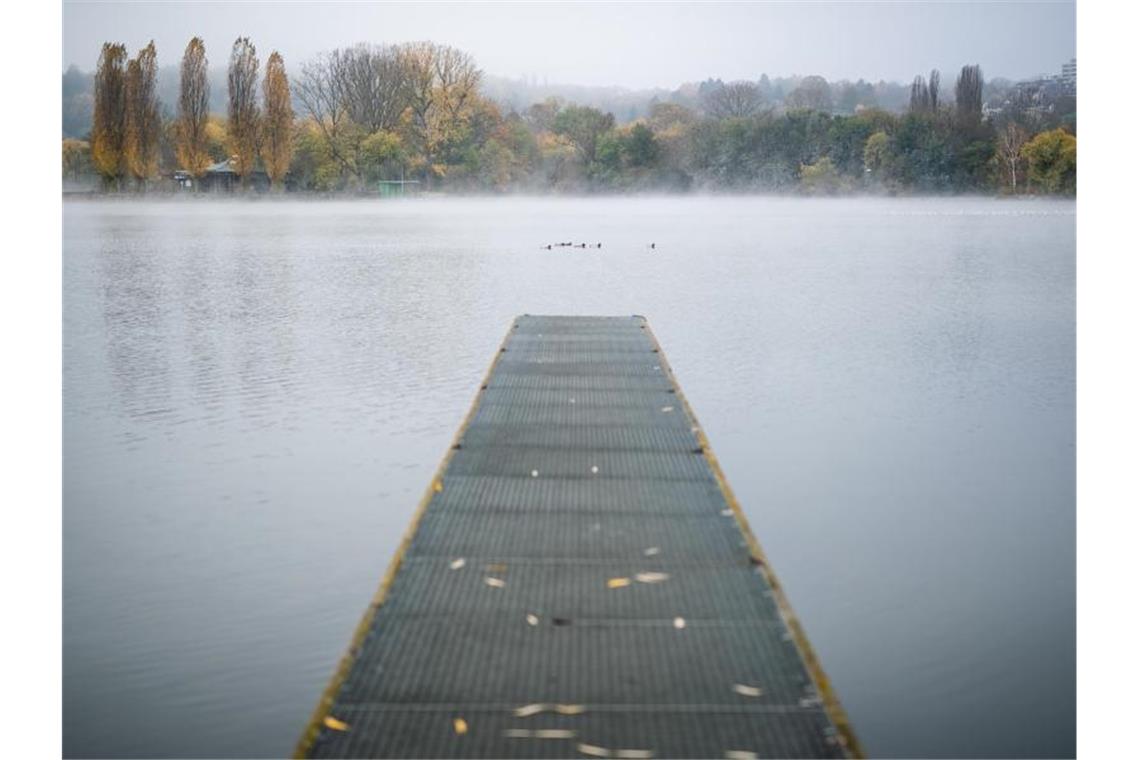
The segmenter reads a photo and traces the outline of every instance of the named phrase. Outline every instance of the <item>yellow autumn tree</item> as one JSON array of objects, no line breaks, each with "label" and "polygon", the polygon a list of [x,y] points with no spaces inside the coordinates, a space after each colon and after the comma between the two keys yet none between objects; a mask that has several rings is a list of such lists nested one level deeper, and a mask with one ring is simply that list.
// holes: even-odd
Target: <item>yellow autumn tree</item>
[{"label": "yellow autumn tree", "polygon": [[208,111],[209,85],[207,75],[207,61],[204,44],[201,38],[195,36],[186,46],[180,69],[180,87],[175,150],[180,167],[197,177],[203,176],[211,161],[208,146]]},{"label": "yellow autumn tree", "polygon": [[247,37],[234,40],[228,71],[228,131],[231,142],[230,149],[236,161],[235,168],[244,186],[255,166],[258,151],[260,112],[256,96],[256,87],[259,64],[254,46]]},{"label": "yellow autumn tree", "polygon": [[288,171],[292,159],[293,115],[289,84],[282,57],[275,50],[268,59],[263,84],[264,110],[261,135],[261,158],[271,184],[279,186]]},{"label": "yellow autumn tree", "polygon": [[407,106],[407,120],[411,141],[420,151],[420,162],[427,176],[443,176],[447,169],[437,162],[439,155],[449,142],[457,138],[466,125],[483,75],[469,54],[449,46],[427,42],[402,44],[397,50]]},{"label": "yellow autumn tree", "polygon": [[94,83],[94,104],[91,137],[91,156],[94,167],[108,185],[116,182],[122,176],[124,167],[125,117],[125,74],[124,67],[127,57],[126,47],[122,44],[104,43],[98,62]]},{"label": "yellow autumn tree", "polygon": [[157,67],[155,46],[152,40],[127,66],[125,87],[124,152],[126,168],[138,183],[156,176],[158,169],[158,157],[159,137],[161,128],[157,95]]}]

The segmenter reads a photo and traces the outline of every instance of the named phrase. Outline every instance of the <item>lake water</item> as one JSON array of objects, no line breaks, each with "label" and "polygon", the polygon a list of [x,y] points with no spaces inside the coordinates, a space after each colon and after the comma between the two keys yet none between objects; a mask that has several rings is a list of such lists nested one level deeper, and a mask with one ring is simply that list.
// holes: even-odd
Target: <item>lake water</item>
[{"label": "lake water", "polygon": [[[64,204],[64,751],[67,756],[279,757],[290,752],[515,314],[646,314],[870,754],[882,756],[1072,756],[1075,752],[1075,205],[1069,201],[642,198],[319,202],[68,202]],[[602,242],[600,250],[547,251],[539,245],[564,240]]]}]

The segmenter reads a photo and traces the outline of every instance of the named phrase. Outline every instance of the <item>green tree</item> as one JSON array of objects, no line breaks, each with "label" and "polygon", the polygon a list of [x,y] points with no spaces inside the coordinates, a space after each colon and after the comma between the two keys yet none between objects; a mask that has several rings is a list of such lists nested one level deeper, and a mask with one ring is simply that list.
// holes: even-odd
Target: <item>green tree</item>
[{"label": "green tree", "polygon": [[591,107],[572,105],[561,110],[555,117],[552,127],[553,132],[566,138],[572,144],[584,165],[588,166],[595,162],[599,138],[614,128],[615,120],[613,115]]},{"label": "green tree", "polygon": [[810,194],[834,194],[846,188],[847,184],[835,165],[829,157],[823,157],[814,163],[800,167],[800,178],[802,190]]},{"label": "green tree", "polygon": [[655,165],[661,154],[661,148],[652,130],[643,123],[637,123],[630,130],[623,147],[623,151],[627,166],[638,168],[647,168]]},{"label": "green tree", "polygon": [[1073,194],[1076,190],[1076,138],[1063,129],[1059,128],[1038,134],[1021,149],[1028,166],[1027,178],[1031,187],[1047,193]]},{"label": "green tree", "polygon": [[887,174],[892,154],[891,140],[887,133],[880,130],[869,136],[864,145],[863,156],[863,164],[865,173],[872,179],[881,181]]},{"label": "green tree", "polygon": [[392,132],[380,130],[365,138],[361,143],[360,152],[360,166],[363,177],[370,185],[382,180],[390,180],[399,178],[401,169],[405,166],[405,155],[400,137]]}]

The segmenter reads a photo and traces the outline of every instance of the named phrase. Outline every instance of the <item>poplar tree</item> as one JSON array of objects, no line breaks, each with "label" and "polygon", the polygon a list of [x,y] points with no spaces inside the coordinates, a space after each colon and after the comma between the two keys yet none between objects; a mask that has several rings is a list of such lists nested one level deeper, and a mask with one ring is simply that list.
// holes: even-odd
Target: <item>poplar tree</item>
[{"label": "poplar tree", "polygon": [[126,48],[123,44],[104,43],[98,63],[94,81],[94,105],[91,138],[91,153],[93,165],[108,185],[115,182],[122,176],[124,168],[125,112],[125,78],[124,65],[127,58]]},{"label": "poplar tree", "polygon": [[981,120],[983,79],[980,65],[967,65],[962,68],[956,84],[956,107],[958,118],[962,124],[975,124]]},{"label": "poplar tree", "polygon": [[258,151],[260,111],[257,100],[256,92],[259,64],[254,46],[247,37],[234,40],[228,72],[228,109],[231,150],[237,161],[235,169],[240,176],[243,186],[247,184],[248,178],[254,167]]},{"label": "poplar tree", "polygon": [[917,75],[914,80],[911,87],[909,106],[910,113],[925,113],[931,110],[931,94],[927,84],[921,75]]},{"label": "poplar tree", "polygon": [[264,115],[261,144],[261,156],[267,174],[272,184],[277,185],[282,181],[290,166],[293,151],[292,146],[293,113],[288,79],[283,60],[279,53],[274,51],[268,59],[263,83]]},{"label": "poplar tree", "polygon": [[928,88],[930,97],[931,112],[937,113],[939,108],[940,86],[940,71],[937,69],[932,69],[929,76],[929,84]]},{"label": "poplar tree", "polygon": [[180,86],[176,135],[176,156],[181,167],[195,177],[202,177],[211,162],[208,147],[207,129],[209,88],[207,72],[208,63],[203,40],[195,36],[188,44],[183,55],[180,70]]},{"label": "poplar tree", "polygon": [[157,95],[157,67],[155,46],[152,40],[127,66],[125,89],[125,140],[124,151],[127,169],[139,183],[155,176],[158,170],[158,144],[161,125]]}]

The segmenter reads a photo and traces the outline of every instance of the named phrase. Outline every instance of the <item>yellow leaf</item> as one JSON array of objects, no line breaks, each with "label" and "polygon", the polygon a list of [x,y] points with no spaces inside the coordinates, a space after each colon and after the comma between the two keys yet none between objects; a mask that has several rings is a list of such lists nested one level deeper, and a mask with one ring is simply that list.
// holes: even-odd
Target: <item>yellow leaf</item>
[{"label": "yellow leaf", "polygon": [[323,723],[327,728],[338,731],[349,731],[350,725],[331,716],[325,716]]},{"label": "yellow leaf", "polygon": [[454,732],[459,735],[467,734],[468,728],[468,723],[462,718],[455,718],[453,721]]},{"label": "yellow leaf", "polygon": [[618,578],[612,578],[607,581],[607,588],[613,589],[625,587],[631,585],[631,580],[627,577],[620,577]]}]

